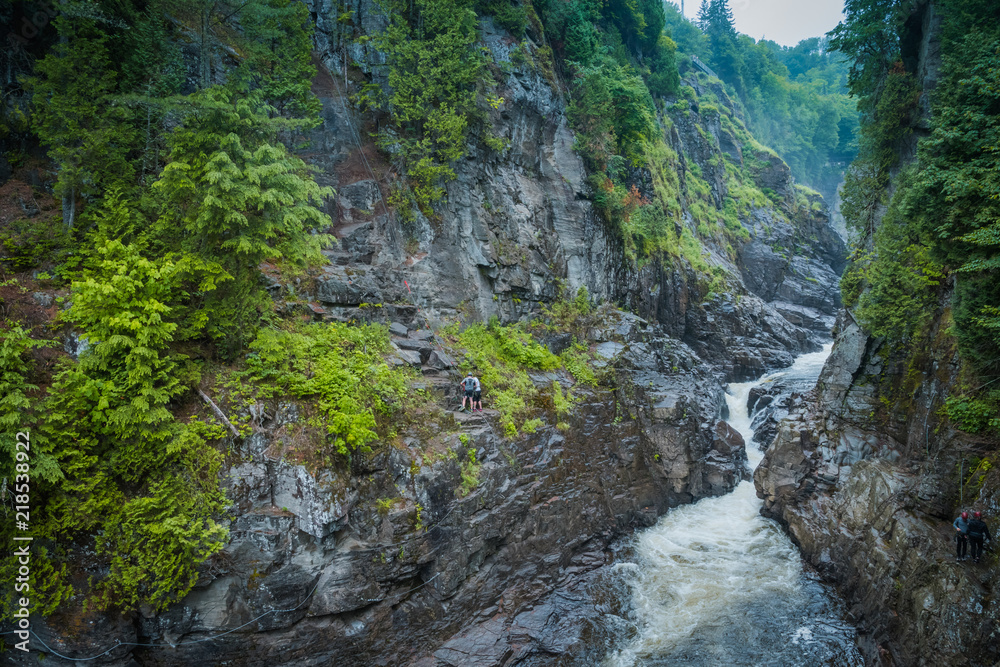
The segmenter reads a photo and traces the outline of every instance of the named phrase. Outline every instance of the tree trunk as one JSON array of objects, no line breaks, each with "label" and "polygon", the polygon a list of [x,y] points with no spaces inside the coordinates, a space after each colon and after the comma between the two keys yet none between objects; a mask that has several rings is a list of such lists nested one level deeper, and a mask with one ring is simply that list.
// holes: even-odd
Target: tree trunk
[{"label": "tree trunk", "polygon": [[202,11],[201,32],[201,45],[199,57],[200,65],[200,88],[204,89],[210,86],[211,82],[210,62],[211,58],[209,51],[208,38],[211,9],[207,3]]},{"label": "tree trunk", "polygon": [[62,206],[64,230],[68,232],[72,230],[75,220],[75,187],[70,187],[64,190],[62,197]]}]

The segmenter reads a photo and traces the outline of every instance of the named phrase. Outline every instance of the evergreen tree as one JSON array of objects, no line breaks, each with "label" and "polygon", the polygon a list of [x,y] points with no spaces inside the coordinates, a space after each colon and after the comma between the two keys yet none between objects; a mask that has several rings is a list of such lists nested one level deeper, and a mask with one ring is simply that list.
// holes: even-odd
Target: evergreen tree
[{"label": "evergreen tree", "polygon": [[727,0],[702,0],[698,15],[699,26],[710,35],[727,35],[734,40],[736,36],[736,30],[732,11]]},{"label": "evergreen tree", "polygon": [[164,197],[165,209],[159,223],[164,235],[182,232],[180,247],[225,272],[234,281],[206,297],[209,332],[217,340],[233,335],[226,345],[235,351],[246,339],[263,303],[257,280],[260,262],[281,260],[300,265],[319,260],[321,247],[328,237],[317,233],[330,225],[330,218],[320,208],[332,190],[317,185],[307,165],[278,141],[278,134],[306,126],[310,123],[279,118],[257,91],[243,97],[223,88],[212,88],[191,97],[195,105],[185,122],[171,134],[169,160],[154,188]]},{"label": "evergreen tree", "polygon": [[395,127],[379,136],[380,145],[400,157],[408,174],[413,181],[413,192],[418,206],[429,213],[429,206],[444,195],[443,182],[456,177],[450,163],[464,155],[466,139],[476,107],[477,90],[480,85],[491,85],[482,54],[472,46],[477,41],[477,19],[470,0],[416,0],[412,2],[386,0],[385,8],[390,17],[388,28],[373,37],[373,42],[386,56],[388,64],[389,98],[384,100],[377,85],[370,87],[366,102],[390,109]]},{"label": "evergreen tree", "polygon": [[117,74],[111,65],[107,45],[109,37],[92,19],[61,16],[54,21],[62,39],[52,52],[36,64],[34,77],[26,81],[25,87],[32,93],[32,124],[42,143],[49,147],[49,154],[59,167],[55,193],[62,198],[64,226],[69,230],[76,220],[76,205],[78,197],[96,197],[110,184],[132,185],[135,173],[127,155],[136,140],[134,128],[129,122],[133,114],[115,95]]}]

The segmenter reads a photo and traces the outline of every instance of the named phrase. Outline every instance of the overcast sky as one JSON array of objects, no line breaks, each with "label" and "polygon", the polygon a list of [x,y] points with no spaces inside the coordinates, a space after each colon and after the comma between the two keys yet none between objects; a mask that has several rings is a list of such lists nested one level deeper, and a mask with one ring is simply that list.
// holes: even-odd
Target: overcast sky
[{"label": "overcast sky", "polygon": [[[793,46],[803,39],[821,36],[835,27],[842,19],[843,0],[730,0],[737,30],[756,39],[766,38],[783,45]],[[692,19],[696,18],[700,0],[684,0],[684,11],[686,16]],[[670,0],[679,6],[681,0]]]}]

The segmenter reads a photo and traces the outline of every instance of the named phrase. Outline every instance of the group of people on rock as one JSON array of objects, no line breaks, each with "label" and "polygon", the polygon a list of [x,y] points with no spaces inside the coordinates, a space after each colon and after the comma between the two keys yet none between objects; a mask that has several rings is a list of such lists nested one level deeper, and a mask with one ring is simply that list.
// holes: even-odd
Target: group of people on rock
[{"label": "group of people on rock", "polygon": [[[984,543],[991,540],[991,535],[987,525],[983,520],[981,512],[975,511],[970,519],[969,512],[963,511],[959,517],[952,523],[956,531],[957,557],[958,563],[971,557],[974,563],[978,563],[983,553]],[[967,549],[970,553],[967,557]]]},{"label": "group of people on rock", "polygon": [[466,376],[460,383],[462,398],[461,412],[465,410],[466,399],[469,401],[469,409],[473,412],[477,411],[482,413],[482,389],[480,381],[470,370]]}]

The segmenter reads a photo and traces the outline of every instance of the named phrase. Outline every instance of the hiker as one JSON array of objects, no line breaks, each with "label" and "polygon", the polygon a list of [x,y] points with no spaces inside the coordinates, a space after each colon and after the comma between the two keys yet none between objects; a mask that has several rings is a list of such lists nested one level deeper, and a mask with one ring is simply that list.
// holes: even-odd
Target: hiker
[{"label": "hiker", "polygon": [[968,534],[969,514],[967,511],[963,511],[953,522],[953,527],[956,529],[957,561],[960,562],[967,559],[966,555],[968,542],[967,532]]},{"label": "hiker", "polygon": [[973,515],[973,519],[969,521],[967,533],[971,548],[971,556],[974,563],[978,563],[982,554],[983,548],[984,540],[991,540],[991,536],[988,528],[986,524],[982,519],[981,512],[977,511]]},{"label": "hiker", "polygon": [[476,381],[473,398],[473,411],[477,411],[482,412],[482,396],[481,385],[477,376],[475,379]]},{"label": "hiker", "polygon": [[465,411],[465,403],[468,398],[470,406],[470,411],[474,410],[474,394],[479,385],[478,379],[474,377],[473,373],[469,371],[464,379],[460,383],[463,392],[462,399],[461,411]]}]

